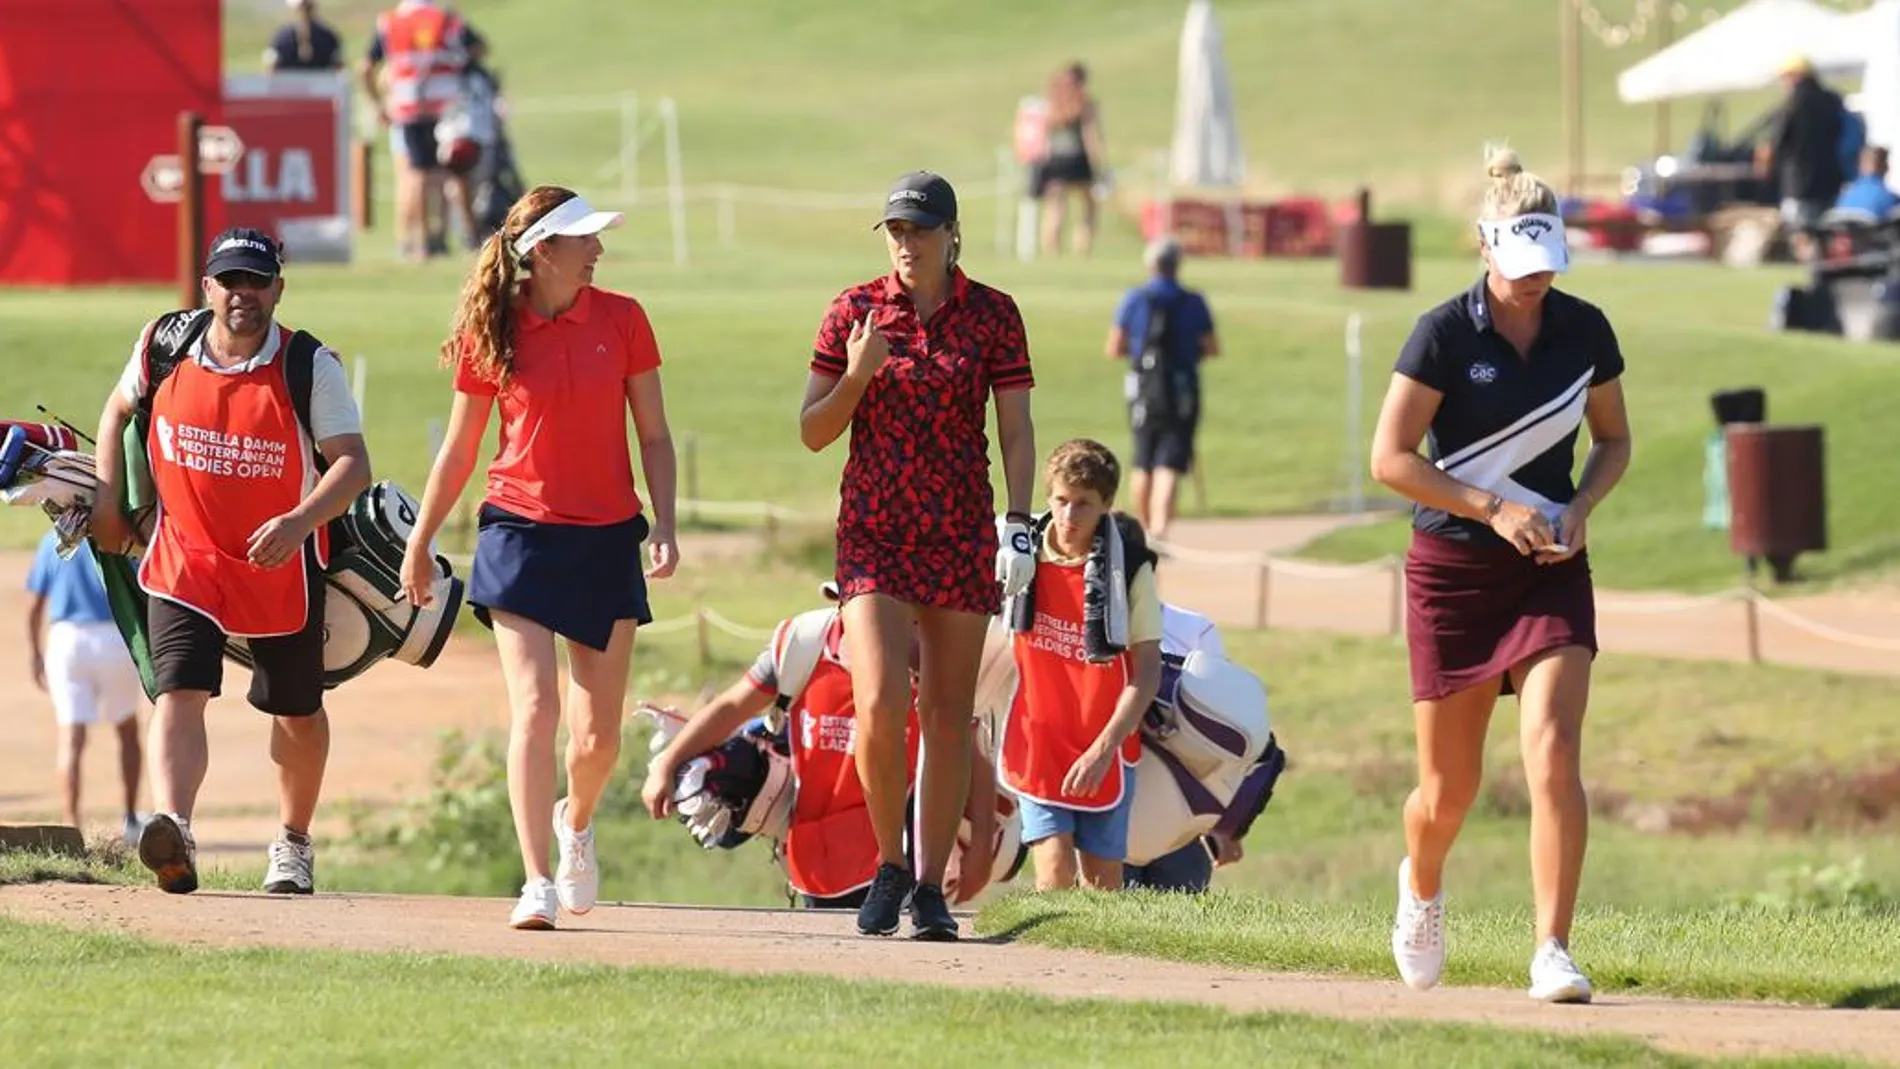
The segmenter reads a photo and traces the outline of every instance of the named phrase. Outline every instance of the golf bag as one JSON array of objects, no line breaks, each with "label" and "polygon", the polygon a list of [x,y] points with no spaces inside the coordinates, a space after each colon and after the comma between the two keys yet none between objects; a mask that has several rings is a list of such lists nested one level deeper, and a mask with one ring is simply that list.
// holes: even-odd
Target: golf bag
[{"label": "golf bag", "polygon": [[[431,604],[420,610],[401,596],[401,562],[417,512],[417,503],[394,484],[382,480],[357,497],[349,511],[331,525],[330,558],[325,572],[324,637],[324,685],[328,689],[357,676],[383,658],[424,668],[431,667],[450,636],[463,596],[463,586],[444,557],[436,556]],[[226,656],[248,668],[252,662],[245,640],[232,638],[226,642]]]},{"label": "golf bag", "polygon": [[[1130,864],[1147,864],[1216,829],[1225,820],[1244,820],[1248,825],[1257,812],[1232,813],[1233,805],[1249,801],[1242,788],[1264,762],[1276,762],[1273,779],[1285,765],[1272,734],[1266,691],[1258,679],[1239,665],[1202,651],[1192,651],[1184,657],[1164,653],[1163,683],[1142,724],[1143,750],[1136,769],[1138,788],[1129,828],[1127,859]],[[1273,786],[1269,781],[1257,807],[1264,808]]]},{"label": "golf bag", "polygon": [[464,73],[464,98],[446,132],[439,134],[441,152],[453,154],[459,151],[474,163],[458,173],[469,186],[474,227],[473,242],[479,242],[503,227],[510,208],[528,188],[519,171],[505,119],[505,109],[498,77],[486,68],[472,63]]},{"label": "golf bag", "polygon": [[783,737],[770,734],[756,721],[712,750],[683,765],[676,777],[672,800],[679,818],[703,849],[734,849],[757,834],[778,842],[787,836],[793,799],[793,782],[789,752]]}]

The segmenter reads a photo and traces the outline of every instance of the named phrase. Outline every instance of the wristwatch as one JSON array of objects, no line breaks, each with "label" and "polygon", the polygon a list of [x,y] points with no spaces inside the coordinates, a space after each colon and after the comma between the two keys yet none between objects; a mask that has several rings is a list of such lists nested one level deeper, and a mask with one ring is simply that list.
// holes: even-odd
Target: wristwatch
[{"label": "wristwatch", "polygon": [[1482,518],[1487,523],[1493,519],[1502,507],[1503,500],[1500,496],[1493,494],[1484,509]]}]

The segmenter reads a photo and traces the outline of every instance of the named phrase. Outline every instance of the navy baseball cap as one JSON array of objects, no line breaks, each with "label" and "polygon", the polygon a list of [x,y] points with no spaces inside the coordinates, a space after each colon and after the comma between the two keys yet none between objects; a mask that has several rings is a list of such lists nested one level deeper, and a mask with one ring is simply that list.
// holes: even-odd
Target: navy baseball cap
[{"label": "navy baseball cap", "polygon": [[282,250],[275,240],[261,231],[251,228],[232,228],[221,233],[211,241],[205,267],[205,275],[212,277],[231,271],[243,271],[274,279],[282,272]]},{"label": "navy baseball cap", "polygon": [[882,219],[873,228],[893,220],[901,219],[926,228],[935,228],[957,220],[957,202],[954,190],[945,178],[927,171],[915,171],[900,177],[891,187]]}]

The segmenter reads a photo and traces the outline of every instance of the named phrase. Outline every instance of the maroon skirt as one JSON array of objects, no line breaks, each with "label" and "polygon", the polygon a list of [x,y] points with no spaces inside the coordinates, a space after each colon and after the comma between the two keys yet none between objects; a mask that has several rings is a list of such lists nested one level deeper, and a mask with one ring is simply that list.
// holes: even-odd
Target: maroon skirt
[{"label": "maroon skirt", "polygon": [[1502,676],[1502,693],[1513,693],[1509,670],[1535,655],[1564,646],[1581,646],[1597,653],[1596,612],[1592,579],[1585,549],[1563,563],[1542,565],[1505,544],[1464,542],[1415,531],[1404,562],[1407,630],[1413,701],[1438,700]]}]

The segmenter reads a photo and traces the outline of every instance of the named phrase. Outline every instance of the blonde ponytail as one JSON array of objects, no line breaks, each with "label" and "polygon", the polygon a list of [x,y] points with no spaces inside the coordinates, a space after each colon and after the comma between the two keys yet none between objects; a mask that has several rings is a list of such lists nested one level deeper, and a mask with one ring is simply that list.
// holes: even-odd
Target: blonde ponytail
[{"label": "blonde ponytail", "polygon": [[1498,219],[1530,214],[1557,214],[1557,199],[1553,189],[1538,176],[1525,170],[1519,155],[1514,149],[1501,145],[1487,145],[1486,150],[1485,173],[1489,182],[1481,203],[1481,219]]}]

